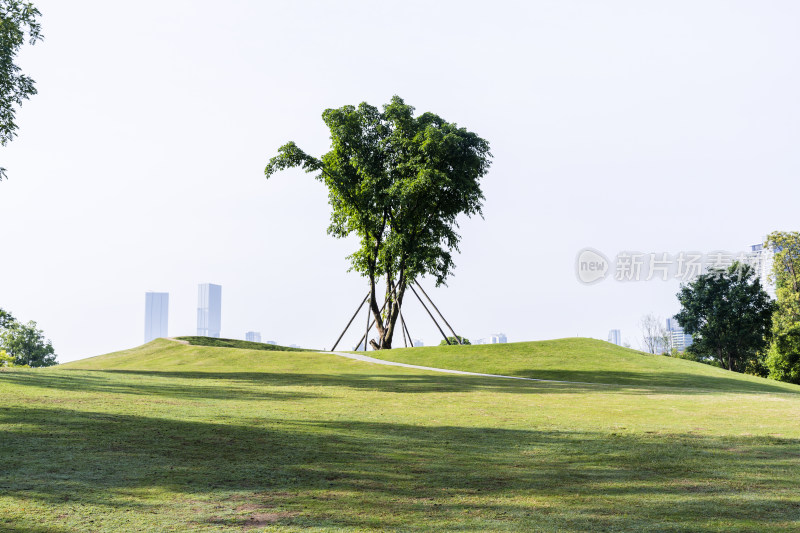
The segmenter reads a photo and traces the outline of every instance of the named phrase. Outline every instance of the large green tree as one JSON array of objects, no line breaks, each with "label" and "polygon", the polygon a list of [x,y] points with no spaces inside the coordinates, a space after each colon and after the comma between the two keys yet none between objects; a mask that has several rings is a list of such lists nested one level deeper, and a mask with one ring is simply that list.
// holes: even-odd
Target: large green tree
[{"label": "large green tree", "polygon": [[[41,28],[38,18],[41,14],[32,3],[18,0],[0,0],[0,145],[4,146],[16,136],[16,107],[22,105],[23,101],[37,93],[34,80],[22,73],[20,68],[15,62],[16,56],[21,46],[27,41],[32,45],[42,39]],[[0,166],[0,181],[5,177],[5,169]]]},{"label": "large green tree", "polygon": [[779,380],[800,383],[800,232],[774,232],[767,236],[764,246],[774,251],[774,259],[772,276],[776,287],[777,305],[773,316],[772,331],[772,341],[766,360],[766,365],[769,370],[769,376]]},{"label": "large green tree", "polygon": [[[491,156],[488,142],[474,133],[427,112],[415,117],[413,108],[396,95],[382,110],[367,104],[325,110],[322,117],[331,132],[331,150],[319,158],[306,154],[293,142],[283,145],[265,168],[266,177],[288,167],[301,167],[327,186],[332,210],[328,233],[338,238],[354,235],[359,238],[360,247],[349,256],[351,269],[368,278],[370,288],[369,305],[376,322],[379,339],[369,341],[374,349],[391,349],[393,335],[407,286],[417,278],[428,275],[435,279],[437,286],[444,283],[454,268],[453,252],[458,250],[459,237],[457,220],[460,215],[481,215],[483,197],[479,180],[488,172]],[[385,304],[379,308],[377,286],[382,279],[385,285],[382,294]]]},{"label": "large green tree", "polygon": [[45,338],[42,330],[38,329],[36,322],[31,321],[26,324],[15,322],[0,332],[0,347],[4,349],[8,355],[14,357],[14,364],[35,367],[51,366],[57,364],[53,347],[50,341]]},{"label": "large green tree", "polygon": [[686,333],[692,334],[694,341],[688,350],[702,357],[710,357],[729,370],[743,372],[767,345],[774,305],[750,266],[736,262],[727,269],[712,270],[697,277],[694,281],[682,286],[677,296],[682,308],[675,317]]}]

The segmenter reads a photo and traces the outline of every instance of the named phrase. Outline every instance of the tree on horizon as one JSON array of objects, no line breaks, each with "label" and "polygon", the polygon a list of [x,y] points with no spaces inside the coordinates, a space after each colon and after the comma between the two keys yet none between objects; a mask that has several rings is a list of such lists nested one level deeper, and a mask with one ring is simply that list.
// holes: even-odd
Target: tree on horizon
[{"label": "tree on horizon", "polygon": [[[331,150],[319,158],[308,155],[293,142],[285,143],[264,169],[267,178],[286,168],[301,167],[327,186],[332,210],[328,233],[338,239],[353,235],[359,238],[359,248],[348,256],[352,270],[369,280],[369,306],[377,327],[378,340],[369,340],[374,349],[389,349],[407,286],[421,276],[431,275],[438,286],[443,285],[454,269],[453,252],[459,249],[458,216],[482,215],[483,196],[479,180],[489,171],[491,155],[488,142],[472,132],[429,112],[414,117],[414,108],[395,95],[381,110],[364,102],[358,105],[324,110],[322,117],[331,134]],[[382,293],[385,305],[379,308],[377,286],[382,280],[386,283]]]},{"label": "tree on horizon", "polygon": [[674,317],[686,333],[693,335],[693,343],[687,349],[690,353],[711,358],[728,370],[743,372],[749,363],[758,358],[768,344],[774,304],[764,289],[751,266],[736,261],[726,269],[715,269],[699,276],[693,281],[682,286],[677,296],[682,308]]}]

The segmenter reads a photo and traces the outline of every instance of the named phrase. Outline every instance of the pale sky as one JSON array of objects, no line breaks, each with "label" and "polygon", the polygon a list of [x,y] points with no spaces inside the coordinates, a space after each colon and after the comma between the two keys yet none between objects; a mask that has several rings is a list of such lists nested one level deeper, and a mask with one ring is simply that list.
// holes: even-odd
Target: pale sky
[{"label": "pale sky", "polygon": [[[504,331],[511,342],[581,335],[605,339],[613,327],[636,347],[638,319],[647,312],[665,317],[677,312],[678,281],[580,285],[573,266],[578,250],[591,246],[612,257],[621,250],[652,252],[743,250],[772,230],[798,230],[800,115],[800,4],[788,1],[582,2],[337,2],[175,1],[103,2],[39,0],[45,41],[25,49],[20,60],[24,71],[36,80],[39,92],[18,112],[19,137],[0,152],[10,179],[0,183],[0,215],[3,219],[0,305],[21,319],[38,321],[63,362],[139,345],[143,341],[145,291],[170,292],[170,335],[195,334],[198,283],[222,284],[222,336],[242,339],[247,330],[260,331],[264,340],[329,349],[366,291],[366,282],[346,269],[354,243],[326,235],[329,212],[324,186],[300,171],[286,171],[266,181],[262,171],[279,146],[290,140],[316,156],[328,151],[329,136],[320,116],[324,109],[366,101],[379,107],[397,93],[420,112],[431,111],[489,140],[495,161],[484,181],[485,219],[465,220],[455,274],[446,289],[422,282],[458,333],[473,339]],[[439,334],[416,302],[408,299],[405,310],[412,335],[432,345]],[[352,348],[366,323],[362,316],[343,347]]]}]

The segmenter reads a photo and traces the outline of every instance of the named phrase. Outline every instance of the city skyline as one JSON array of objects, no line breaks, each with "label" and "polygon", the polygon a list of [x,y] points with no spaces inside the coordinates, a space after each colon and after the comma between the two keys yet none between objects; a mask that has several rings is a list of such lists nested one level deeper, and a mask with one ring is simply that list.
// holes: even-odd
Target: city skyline
[{"label": "city skyline", "polygon": [[[197,336],[221,337],[221,285],[206,283],[197,284],[198,293],[197,316]],[[146,291],[145,296],[145,343],[160,337],[168,337],[169,292],[162,292]],[[262,342],[261,331],[248,330],[242,335],[228,335],[229,338],[239,338],[252,342]],[[425,346],[423,339],[414,339],[412,346]],[[287,341],[283,345],[294,347],[301,346]],[[476,345],[485,343],[485,339],[480,338],[475,341]],[[270,344],[277,344],[275,340],[264,341]],[[359,349],[364,349],[364,343],[362,342]],[[504,335],[500,334],[504,340]]]},{"label": "city skyline", "polygon": [[[197,334],[202,336],[221,337],[221,286],[209,283],[198,284]],[[161,292],[147,291],[145,307],[145,343],[157,338],[168,337],[169,292]],[[692,335],[685,334],[675,318],[668,316],[665,320],[668,344],[656,342],[658,350],[676,349],[682,352],[693,343]],[[242,335],[229,335],[228,338],[239,338],[252,342],[262,342],[260,331],[249,330]],[[625,345],[620,329],[610,329],[606,341],[620,346]],[[507,343],[507,336],[501,332],[489,336],[489,343]],[[464,336],[474,344],[484,344],[488,341],[483,338]],[[424,340],[414,338],[410,345],[417,347],[425,346]],[[754,254],[764,254],[762,248],[757,244],[751,247]],[[774,295],[774,286],[768,279],[761,282],[770,285],[764,288],[769,291],[770,286]],[[294,347],[302,346],[285,340],[282,345]],[[353,349],[365,350],[364,341]],[[278,344],[275,340],[263,341],[270,344]],[[210,320],[211,326],[200,326]],[[762,278],[761,270],[757,270],[758,277]],[[602,340],[600,337],[589,337]]]}]

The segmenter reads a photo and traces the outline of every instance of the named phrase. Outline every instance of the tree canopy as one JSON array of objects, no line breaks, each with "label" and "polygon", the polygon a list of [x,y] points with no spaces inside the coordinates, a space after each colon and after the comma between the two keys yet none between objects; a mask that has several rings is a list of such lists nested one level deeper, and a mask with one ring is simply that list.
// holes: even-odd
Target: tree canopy
[{"label": "tree canopy", "polygon": [[756,358],[767,345],[774,305],[750,266],[737,262],[726,269],[712,270],[697,277],[694,281],[682,286],[677,296],[683,309],[675,317],[685,332],[693,336],[693,344],[687,349],[698,355],[712,358],[725,368],[741,372],[745,370],[749,361]]},{"label": "tree canopy", "polygon": [[[16,106],[20,106],[24,100],[37,93],[34,80],[22,73],[20,68],[15,62],[17,52],[26,41],[32,45],[42,39],[41,28],[38,18],[41,14],[32,3],[18,0],[0,0],[0,145],[4,146],[16,136]],[[0,167],[0,181],[5,177],[5,169]]]},{"label": "tree canopy", "polygon": [[[338,238],[356,235],[361,245],[349,257],[351,269],[368,278],[370,287],[369,305],[375,319],[380,339],[370,342],[375,349],[389,348],[406,288],[409,283],[422,276],[432,276],[438,285],[444,284],[454,267],[453,252],[458,250],[460,236],[457,231],[459,215],[481,215],[483,196],[479,180],[488,172],[491,155],[488,142],[471,132],[428,112],[415,117],[413,108],[396,95],[381,110],[366,103],[325,110],[322,117],[331,134],[331,150],[319,158],[306,154],[293,142],[285,143],[264,170],[267,177],[289,167],[301,167],[327,186],[332,210],[328,234]],[[375,284],[385,279],[384,308],[379,308]]]}]

